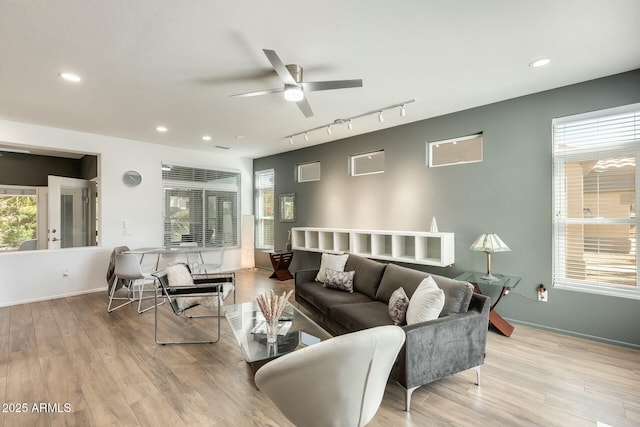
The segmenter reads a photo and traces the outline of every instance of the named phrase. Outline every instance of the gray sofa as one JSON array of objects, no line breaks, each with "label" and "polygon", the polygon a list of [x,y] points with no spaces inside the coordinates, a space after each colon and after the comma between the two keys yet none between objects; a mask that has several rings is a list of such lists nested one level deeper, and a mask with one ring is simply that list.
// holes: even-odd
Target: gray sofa
[{"label": "gray sofa", "polygon": [[[439,318],[431,321],[405,326],[406,342],[392,375],[405,391],[406,410],[410,411],[410,402],[413,391],[423,385],[464,370],[476,368],[478,385],[480,377],[480,365],[484,363],[490,302],[488,297],[473,293],[473,287],[467,283],[436,275],[431,275],[445,295],[445,305]],[[297,271],[295,275],[295,299],[297,303],[311,313],[313,318],[335,336],[377,326],[393,324],[388,311],[389,298],[397,288],[403,287],[409,299],[422,280],[431,274],[392,264],[386,264],[350,254],[344,271],[355,271],[353,281],[354,293],[327,288],[315,280],[318,270]]]}]

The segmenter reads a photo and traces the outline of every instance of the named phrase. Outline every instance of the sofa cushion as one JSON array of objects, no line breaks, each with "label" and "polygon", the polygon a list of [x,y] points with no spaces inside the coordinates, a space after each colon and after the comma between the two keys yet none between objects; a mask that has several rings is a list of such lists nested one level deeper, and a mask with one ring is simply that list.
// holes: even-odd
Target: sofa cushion
[{"label": "sofa cushion", "polygon": [[388,308],[390,316],[395,325],[403,325],[406,321],[406,312],[410,301],[403,288],[401,287],[393,292],[389,300],[389,304]]},{"label": "sofa cushion", "polygon": [[392,293],[398,288],[403,287],[408,297],[411,298],[416,289],[419,285],[429,274],[424,272],[400,266],[393,264],[389,264],[385,270],[379,287],[375,299],[383,302],[388,303]]},{"label": "sofa cushion", "polygon": [[321,282],[325,282],[326,278],[326,269],[330,268],[336,271],[343,272],[344,270],[345,264],[348,258],[348,254],[343,254],[339,255],[333,254],[323,253],[321,257],[321,263],[316,277],[316,281]]},{"label": "sofa cushion", "polygon": [[340,290],[348,292],[353,292],[353,285],[354,271],[345,272],[343,271],[337,271],[331,268],[327,268],[325,271],[325,276],[324,287],[329,288]]},{"label": "sofa cushion", "polygon": [[369,302],[373,300],[362,293],[355,292],[351,293],[323,287],[323,284],[316,282],[297,283],[295,290],[296,294],[296,298],[302,298],[317,309],[323,314],[328,316],[330,307],[339,304],[347,304]]},{"label": "sofa cushion", "polygon": [[416,289],[426,277],[431,276],[434,280],[439,288],[442,289],[445,295],[445,304],[440,316],[444,316],[457,313],[463,313],[467,311],[473,294],[473,286],[467,282],[464,282],[437,275],[431,275],[425,272],[403,267],[393,264],[389,264],[386,268],[376,295],[375,299],[384,302],[388,302],[391,295],[397,288],[403,287],[408,297],[411,298]]},{"label": "sofa cushion", "polygon": [[467,313],[473,292],[473,287],[470,283],[436,275],[432,275],[438,287],[443,290],[445,297],[445,304],[440,316],[445,316],[450,314],[463,313]]},{"label": "sofa cushion", "polygon": [[384,272],[386,265],[382,263],[365,258],[356,255],[350,254],[345,266],[345,271],[355,271],[354,280],[354,290],[366,295],[372,299],[375,299],[377,290]]},{"label": "sofa cushion", "polygon": [[406,320],[408,325],[434,320],[438,318],[444,306],[445,300],[444,292],[438,288],[433,278],[430,276],[423,280],[411,297],[406,314]]},{"label": "sofa cushion", "polygon": [[329,316],[331,320],[340,324],[347,329],[351,331],[358,331],[363,329],[386,325],[394,325],[388,313],[388,306],[382,302],[372,301],[372,302],[338,305],[332,306],[330,310]]}]

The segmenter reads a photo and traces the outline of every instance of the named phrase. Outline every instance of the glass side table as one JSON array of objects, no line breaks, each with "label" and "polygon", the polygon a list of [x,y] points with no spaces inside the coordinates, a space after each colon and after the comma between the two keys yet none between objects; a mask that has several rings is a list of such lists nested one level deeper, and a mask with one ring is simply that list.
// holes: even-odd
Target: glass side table
[{"label": "glass side table", "polygon": [[473,272],[465,272],[454,278],[457,280],[470,282],[474,287],[474,293],[483,294],[480,285],[490,287],[500,288],[499,294],[497,298],[490,308],[489,320],[489,324],[495,328],[501,334],[508,337],[513,333],[514,327],[496,312],[495,308],[500,301],[502,297],[506,295],[521,282],[521,278],[516,276],[499,275],[495,275],[498,280],[490,281],[481,277],[487,273]]}]

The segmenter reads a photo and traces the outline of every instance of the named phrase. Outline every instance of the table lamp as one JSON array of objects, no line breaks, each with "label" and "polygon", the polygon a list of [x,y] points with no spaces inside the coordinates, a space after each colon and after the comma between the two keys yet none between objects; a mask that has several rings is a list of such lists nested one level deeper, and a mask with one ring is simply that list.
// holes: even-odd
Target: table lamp
[{"label": "table lamp", "polygon": [[481,278],[490,281],[494,281],[499,279],[491,274],[491,253],[496,252],[503,252],[510,251],[510,248],[495,234],[489,233],[491,234],[483,234],[477,238],[475,242],[471,245],[470,249],[474,251],[484,251],[487,255],[487,274]]}]

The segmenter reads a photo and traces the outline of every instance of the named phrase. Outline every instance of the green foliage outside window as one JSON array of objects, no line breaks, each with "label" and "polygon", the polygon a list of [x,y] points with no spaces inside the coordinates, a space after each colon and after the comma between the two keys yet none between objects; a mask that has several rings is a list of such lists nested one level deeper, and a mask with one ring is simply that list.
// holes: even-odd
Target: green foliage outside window
[{"label": "green foliage outside window", "polygon": [[16,246],[24,240],[36,238],[36,197],[18,196],[0,196],[0,245],[5,246]]}]

